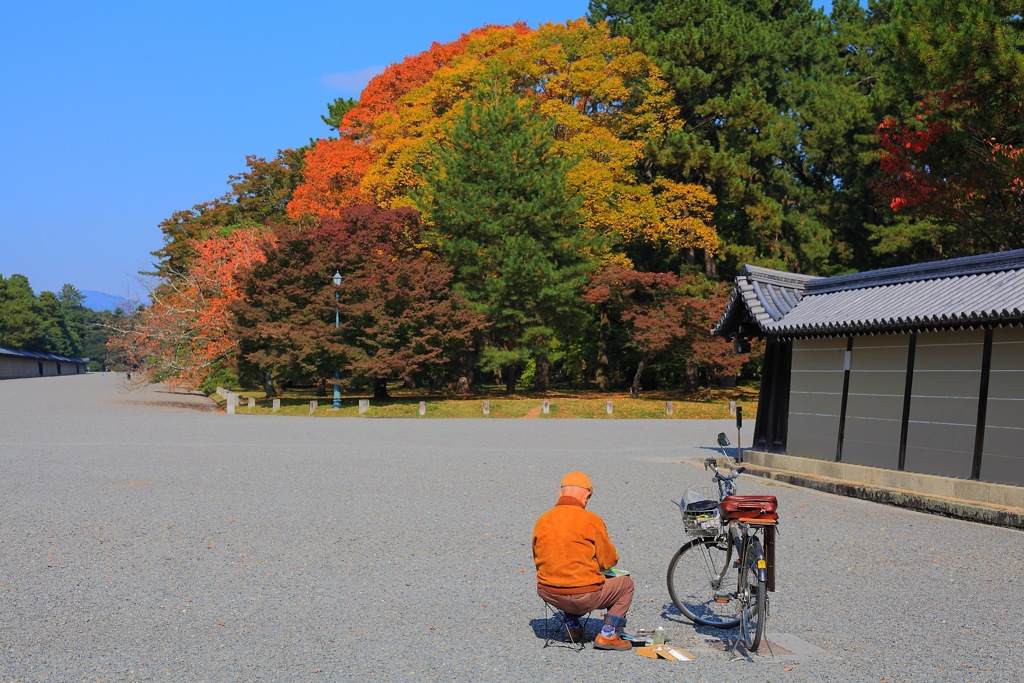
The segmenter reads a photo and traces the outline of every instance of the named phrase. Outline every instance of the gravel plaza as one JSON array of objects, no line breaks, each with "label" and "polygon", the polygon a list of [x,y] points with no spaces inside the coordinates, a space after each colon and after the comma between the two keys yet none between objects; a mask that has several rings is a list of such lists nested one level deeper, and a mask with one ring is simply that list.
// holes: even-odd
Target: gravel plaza
[{"label": "gravel plaza", "polygon": [[[133,388],[115,374],[0,381],[0,681],[660,681],[1024,681],[1024,569],[1021,532],[908,511],[743,476],[738,492],[776,494],[780,509],[778,591],[772,595],[765,644],[754,658],[736,657],[730,646],[737,632],[696,628],[678,614],[668,596],[664,575],[673,552],[686,540],[675,501],[689,485],[711,484],[701,465],[722,430],[735,442],[735,425],[725,420],[381,419],[224,415],[205,397],[155,387]],[[553,504],[562,473],[586,470],[596,487],[589,509],[601,515],[637,588],[627,629],[665,627],[670,641],[696,656],[690,663],[653,660],[627,653],[543,647],[544,609],[536,592],[529,537],[536,518]]]}]

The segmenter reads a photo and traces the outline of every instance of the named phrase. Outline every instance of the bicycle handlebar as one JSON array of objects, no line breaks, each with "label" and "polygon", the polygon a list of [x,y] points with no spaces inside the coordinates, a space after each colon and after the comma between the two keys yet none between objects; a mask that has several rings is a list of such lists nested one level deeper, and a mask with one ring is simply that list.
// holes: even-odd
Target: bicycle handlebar
[{"label": "bicycle handlebar", "polygon": [[733,480],[745,471],[745,467],[741,466],[732,470],[730,474],[726,475],[722,475],[717,467],[717,463],[715,458],[710,457],[705,460],[705,469],[710,469],[714,471],[716,480],[729,481]]}]

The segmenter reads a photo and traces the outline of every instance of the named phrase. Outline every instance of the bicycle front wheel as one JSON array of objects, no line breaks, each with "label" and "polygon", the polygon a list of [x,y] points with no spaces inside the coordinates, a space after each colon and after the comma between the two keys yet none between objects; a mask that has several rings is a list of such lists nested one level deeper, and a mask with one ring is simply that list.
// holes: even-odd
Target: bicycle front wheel
[{"label": "bicycle front wheel", "polygon": [[696,624],[719,628],[735,628],[738,624],[735,579],[731,583],[724,579],[732,567],[732,546],[727,538],[703,538],[697,538],[682,546],[673,557],[668,568],[667,579],[668,588],[672,601],[681,613]]},{"label": "bicycle front wheel", "polygon": [[756,652],[760,646],[766,621],[767,601],[765,580],[758,580],[758,561],[765,561],[760,544],[755,537],[750,539],[750,545],[747,553],[748,559],[739,570],[738,599],[740,606],[740,633],[745,646],[749,652]]}]

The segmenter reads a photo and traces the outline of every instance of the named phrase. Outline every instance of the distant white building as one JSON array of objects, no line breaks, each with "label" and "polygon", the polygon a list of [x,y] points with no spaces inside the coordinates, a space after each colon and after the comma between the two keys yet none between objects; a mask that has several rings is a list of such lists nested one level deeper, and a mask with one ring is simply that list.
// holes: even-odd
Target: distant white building
[{"label": "distant white building", "polygon": [[0,380],[5,379],[71,375],[85,374],[87,370],[85,360],[66,357],[53,354],[12,349],[0,347]]}]

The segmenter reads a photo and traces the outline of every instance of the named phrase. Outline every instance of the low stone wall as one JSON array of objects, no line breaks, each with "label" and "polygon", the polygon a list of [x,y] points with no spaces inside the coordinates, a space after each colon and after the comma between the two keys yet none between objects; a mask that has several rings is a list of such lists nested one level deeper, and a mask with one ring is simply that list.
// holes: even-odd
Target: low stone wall
[{"label": "low stone wall", "polygon": [[750,474],[833,493],[975,521],[1024,529],[1024,487],[1014,486],[832,462],[794,456],[744,450],[744,464]]}]

